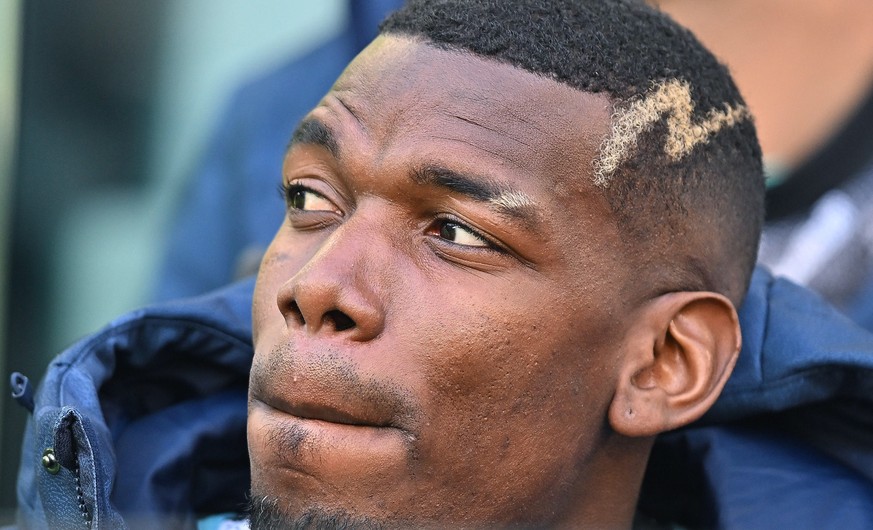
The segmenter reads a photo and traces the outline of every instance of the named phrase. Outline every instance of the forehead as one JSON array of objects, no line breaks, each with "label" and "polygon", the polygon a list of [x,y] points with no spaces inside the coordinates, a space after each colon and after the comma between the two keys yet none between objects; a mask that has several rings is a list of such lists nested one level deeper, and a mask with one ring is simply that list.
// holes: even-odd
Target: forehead
[{"label": "forehead", "polygon": [[609,132],[611,104],[605,95],[585,93],[533,73],[467,53],[438,49],[431,45],[404,37],[380,36],[353,61],[312,115],[343,135],[340,144],[353,140],[376,156],[454,158],[455,163],[476,165],[478,172],[490,168],[498,179],[508,175],[540,182],[555,191],[590,192],[589,184],[593,179],[593,160],[598,156],[601,143]]}]

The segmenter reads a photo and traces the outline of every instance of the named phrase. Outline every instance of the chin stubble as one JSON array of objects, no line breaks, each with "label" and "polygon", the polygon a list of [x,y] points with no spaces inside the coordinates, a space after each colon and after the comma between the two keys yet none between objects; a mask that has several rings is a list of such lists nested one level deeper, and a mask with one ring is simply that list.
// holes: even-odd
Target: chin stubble
[{"label": "chin stubble", "polygon": [[250,530],[345,530],[349,529],[378,530],[384,528],[382,524],[369,518],[354,516],[342,511],[311,508],[300,514],[290,515],[280,508],[279,499],[265,495],[250,495],[248,509]]}]

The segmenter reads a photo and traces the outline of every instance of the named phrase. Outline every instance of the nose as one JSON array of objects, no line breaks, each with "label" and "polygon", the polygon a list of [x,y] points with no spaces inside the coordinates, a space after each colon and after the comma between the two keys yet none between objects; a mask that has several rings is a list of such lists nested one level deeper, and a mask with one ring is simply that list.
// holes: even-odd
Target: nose
[{"label": "nose", "polygon": [[[378,286],[385,284],[373,260],[383,259],[387,250],[383,247],[377,251],[372,242],[356,236],[353,227],[345,225],[332,232],[313,257],[290,279],[280,287],[277,297],[277,303],[289,329],[302,329],[310,334],[339,335],[354,341],[369,341],[380,335],[384,328],[385,318],[384,294]],[[376,256],[382,252],[382,259]]]}]

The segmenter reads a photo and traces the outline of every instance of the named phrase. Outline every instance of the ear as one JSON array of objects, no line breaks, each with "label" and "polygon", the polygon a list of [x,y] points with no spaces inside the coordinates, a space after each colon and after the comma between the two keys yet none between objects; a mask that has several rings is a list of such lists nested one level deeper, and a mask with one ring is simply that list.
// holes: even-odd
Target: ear
[{"label": "ear", "polygon": [[702,416],[716,400],[732,371],[741,348],[741,336],[736,309],[726,297],[713,292],[681,292],[662,295],[641,308],[635,326],[626,338],[622,370],[608,415],[610,424],[614,430],[627,436],[651,436],[686,425]]}]

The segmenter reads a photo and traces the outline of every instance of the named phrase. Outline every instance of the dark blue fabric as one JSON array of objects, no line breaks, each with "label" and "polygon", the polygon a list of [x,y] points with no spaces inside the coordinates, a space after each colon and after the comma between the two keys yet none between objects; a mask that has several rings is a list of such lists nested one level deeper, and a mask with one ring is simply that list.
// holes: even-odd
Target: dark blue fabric
[{"label": "dark blue fabric", "polygon": [[719,426],[692,428],[662,436],[654,448],[641,495],[640,510],[659,520],[677,522],[689,528],[762,529],[784,528],[797,529],[858,529],[873,528],[873,483],[861,473],[834,460],[824,453],[762,420]]},{"label": "dark blue fabric", "polygon": [[266,248],[283,219],[284,205],[276,191],[280,183],[281,167],[288,141],[299,120],[318,103],[348,63],[376,35],[378,23],[390,11],[402,5],[402,0],[359,0],[350,2],[350,23],[344,32],[311,52],[244,86],[232,98],[182,198],[170,231],[154,294],[155,300],[167,300],[200,294],[227,284],[235,278],[241,260],[247,254],[258,255]]},{"label": "dark blue fabric", "polygon": [[93,492],[86,505],[109,528],[118,528],[122,517],[132,528],[191,528],[199,514],[238,508],[243,504],[248,478],[248,461],[245,438],[246,392],[252,354],[250,309],[253,284],[251,279],[205,297],[169,303],[136,311],[114,321],[106,329],[74,345],[52,361],[37,393],[34,414],[26,431],[18,484],[19,522],[23,528],[54,528],[71,517],[80,523],[70,465],[53,476],[39,463],[44,450],[56,444],[64,416],[72,412],[82,427],[77,445],[91,475],[83,476],[83,490]]},{"label": "dark blue fabric", "polygon": [[871,270],[863,284],[864,286],[857,294],[854,301],[847,310],[847,314],[860,325],[866,329],[873,331],[873,272]]},{"label": "dark blue fabric", "polygon": [[[101,455],[93,464],[92,504],[100,508],[102,520],[116,522],[120,516],[132,527],[191,528],[198,514],[238,510],[248,485],[248,462],[245,444],[246,384],[252,353],[250,342],[250,308],[253,283],[249,280],[204,297],[142,309],[115,321],[103,331],[65,351],[52,363],[37,395],[35,413],[26,436],[19,481],[20,521],[23,527],[45,528],[48,522],[75,514],[76,498],[70,494],[68,470],[49,476],[39,463],[43,450],[54,442],[59,416],[74,411],[89,428],[90,454]],[[873,461],[871,389],[873,382],[873,337],[821,302],[817,296],[758,269],[740,316],[745,330],[742,357],[720,400],[703,420],[683,430],[660,437],[653,453],[640,503],[641,510],[656,518],[707,528],[869,528],[873,519]]]},{"label": "dark blue fabric", "polygon": [[707,419],[722,422],[757,414],[785,409],[787,405],[798,406],[827,399],[852,399],[861,401],[867,406],[873,405],[873,354],[870,350],[870,334],[845,316],[825,303],[818,295],[783,279],[776,279],[759,268],[753,276],[751,288],[742,307],[740,322],[743,332],[744,347],[734,373]]},{"label": "dark blue fabric", "polygon": [[21,406],[31,413],[33,412],[34,404],[33,387],[28,378],[22,374],[17,372],[13,372],[10,377],[10,386],[12,389],[12,398]]}]

